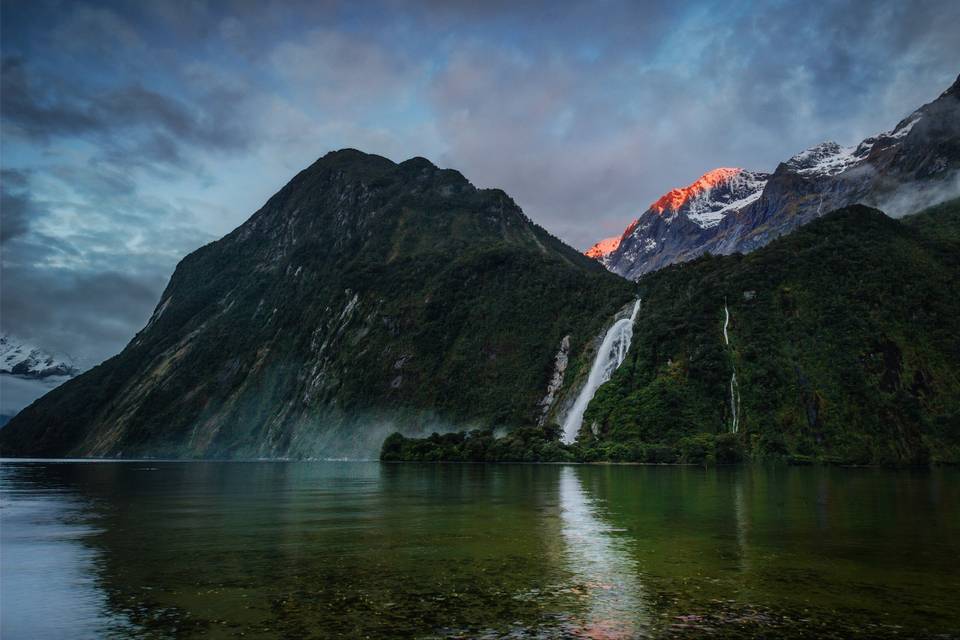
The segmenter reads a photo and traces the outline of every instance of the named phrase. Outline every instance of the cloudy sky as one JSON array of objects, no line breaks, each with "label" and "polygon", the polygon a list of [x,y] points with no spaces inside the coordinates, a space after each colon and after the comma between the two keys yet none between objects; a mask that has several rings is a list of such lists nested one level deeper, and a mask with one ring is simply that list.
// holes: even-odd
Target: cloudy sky
[{"label": "cloudy sky", "polygon": [[477,186],[501,186],[537,221],[579,249],[619,231],[657,196],[719,165],[772,170],[777,162],[827,138],[846,144],[892,126],[915,107],[936,97],[960,73],[960,2],[933,2],[650,2],[528,3],[498,2],[336,2],[175,0],[99,2],[44,0],[3,0],[0,117],[2,121],[2,275],[0,328],[73,355],[88,366],[118,351],[145,322],[178,259],[240,224],[296,172],[332,148],[355,147],[400,161],[416,154],[461,171]]}]

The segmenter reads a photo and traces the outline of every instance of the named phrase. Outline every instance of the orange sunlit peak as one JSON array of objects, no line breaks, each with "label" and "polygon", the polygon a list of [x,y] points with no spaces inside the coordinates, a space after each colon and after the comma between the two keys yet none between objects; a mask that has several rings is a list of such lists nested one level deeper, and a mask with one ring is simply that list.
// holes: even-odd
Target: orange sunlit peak
[{"label": "orange sunlit peak", "polygon": [[662,213],[667,210],[675,211],[691,198],[711,189],[744,171],[739,168],[717,168],[706,173],[687,187],[674,189],[664,195],[649,207],[658,213]]},{"label": "orange sunlit peak", "polygon": [[601,240],[584,252],[587,257],[594,258],[601,258],[612,253],[619,247],[622,236],[614,236]]},{"label": "orange sunlit peak", "polygon": [[633,220],[627,227],[622,234],[601,240],[584,252],[586,256],[597,259],[605,257],[617,250],[623,239],[630,235],[639,223],[639,218]]}]

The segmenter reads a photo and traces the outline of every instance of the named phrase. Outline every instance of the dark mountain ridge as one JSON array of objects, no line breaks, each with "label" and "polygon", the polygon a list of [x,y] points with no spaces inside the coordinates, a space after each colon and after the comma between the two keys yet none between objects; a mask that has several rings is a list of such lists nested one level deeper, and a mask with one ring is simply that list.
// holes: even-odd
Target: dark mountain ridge
[{"label": "dark mountain ridge", "polygon": [[[421,157],[399,163],[350,149],[329,153],[293,178],[246,222],[223,238],[188,255],[178,265],[149,322],[120,354],[51,392],[17,415],[0,433],[3,455],[67,456],[316,457],[373,455],[386,433],[395,429],[415,432],[469,425],[496,426],[535,421],[556,408],[603,324],[633,296],[632,286],[533,224],[503,191],[475,188],[457,171],[439,169]],[[571,373],[549,394],[556,356],[566,337]]]}]

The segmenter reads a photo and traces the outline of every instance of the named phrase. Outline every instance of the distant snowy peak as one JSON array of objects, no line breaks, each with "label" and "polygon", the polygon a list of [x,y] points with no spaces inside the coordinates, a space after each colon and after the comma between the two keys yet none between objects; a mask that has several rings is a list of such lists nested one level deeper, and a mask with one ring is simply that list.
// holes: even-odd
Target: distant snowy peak
[{"label": "distant snowy peak", "polygon": [[55,376],[72,376],[77,374],[80,370],[70,357],[62,355],[55,355],[32,344],[3,333],[0,337],[0,373],[10,374],[32,378],[45,378]]},{"label": "distant snowy peak", "polygon": [[623,254],[634,259],[656,252],[663,238],[650,237],[650,232],[659,235],[664,232],[664,228],[652,223],[656,219],[669,226],[678,218],[688,220],[701,229],[709,229],[720,224],[725,217],[746,207],[759,198],[770,176],[765,173],[747,171],[743,169],[722,167],[709,171],[685,187],[672,189],[653,203],[640,218],[631,222],[620,236],[607,238],[594,245],[584,253],[611,268],[611,260],[621,260]]},{"label": "distant snowy peak", "polygon": [[785,163],[788,168],[803,176],[836,176],[865,161],[874,149],[885,149],[895,146],[910,133],[913,128],[922,118],[922,112],[919,109],[903,120],[892,130],[865,139],[856,146],[844,147],[832,141],[824,142],[799,153]]},{"label": "distant snowy peak", "polygon": [[718,168],[704,174],[694,182],[686,187],[674,189],[664,195],[650,206],[651,211],[668,217],[680,212],[703,229],[718,225],[727,214],[745,207],[759,197],[769,177],[769,174],[752,172],[737,168]]},{"label": "distant snowy peak", "polygon": [[960,183],[960,75],[950,88],[935,100],[916,109],[891,129],[866,138],[854,146],[843,147],[835,142],[822,142],[779,164],[773,174],[754,173],[734,168],[716,168],[686,187],[671,190],[651,205],[617,242],[607,239],[590,250],[608,269],[632,280],[668,265],[691,260],[705,253],[720,255],[749,252],[833,210],[857,203],[878,207],[897,217],[955,197]]},{"label": "distant snowy peak", "polygon": [[842,147],[833,141],[827,141],[803,151],[790,158],[785,164],[788,168],[801,175],[825,175],[832,176],[843,172],[863,158],[856,155],[858,147]]},{"label": "distant snowy peak", "polygon": [[648,208],[661,214],[672,211],[677,211],[693,199],[701,197],[705,194],[709,195],[713,188],[724,183],[739,174],[742,170],[738,168],[717,168],[704,174],[693,183],[685,187],[673,189],[662,196]]}]

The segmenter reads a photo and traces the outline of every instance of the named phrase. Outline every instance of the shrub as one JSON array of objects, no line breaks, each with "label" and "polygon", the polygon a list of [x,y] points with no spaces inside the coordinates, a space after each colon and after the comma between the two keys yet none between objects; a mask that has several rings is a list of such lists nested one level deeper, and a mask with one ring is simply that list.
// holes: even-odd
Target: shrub
[{"label": "shrub", "polygon": [[712,434],[702,433],[693,436],[689,436],[681,439],[679,443],[680,455],[681,461],[690,464],[696,464],[705,465],[714,461],[715,442],[715,438]]}]

